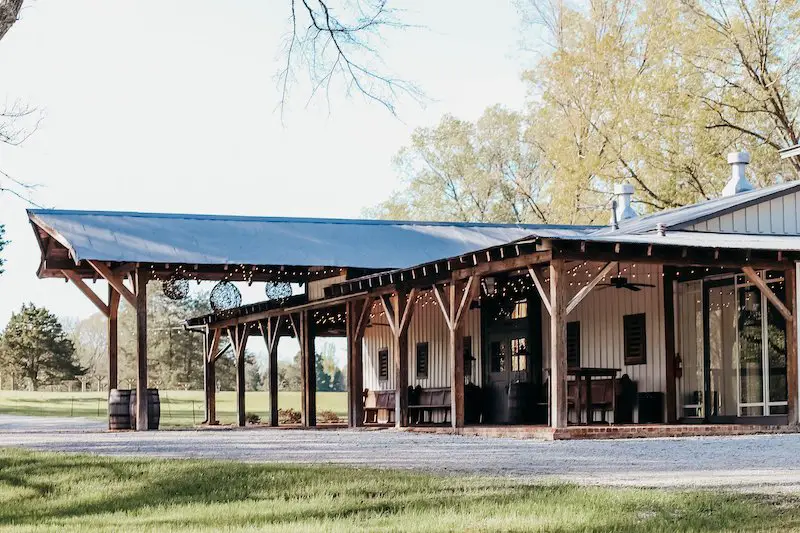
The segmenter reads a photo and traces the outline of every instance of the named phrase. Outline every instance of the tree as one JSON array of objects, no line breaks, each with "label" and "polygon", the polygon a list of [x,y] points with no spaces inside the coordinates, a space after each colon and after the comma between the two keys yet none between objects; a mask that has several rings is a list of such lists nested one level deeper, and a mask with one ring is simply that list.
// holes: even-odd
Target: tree
[{"label": "tree", "polygon": [[491,107],[475,124],[446,116],[437,128],[417,130],[397,158],[405,187],[376,210],[377,216],[508,222],[607,223],[613,183],[630,182],[637,186],[635,201],[642,212],[671,208],[718,196],[728,177],[725,153],[745,148],[754,155],[751,170],[760,186],[789,178],[776,149],[798,140],[800,45],[795,37],[800,31],[800,5],[782,0],[643,0],[601,0],[571,4],[558,0],[519,0],[520,10],[548,46],[533,68],[522,74],[530,92],[527,108],[487,127],[483,123],[498,110]]},{"label": "tree", "polygon": [[[0,251],[1,253],[7,242],[3,239],[5,231],[4,225],[0,224]],[[0,275],[4,272],[3,268],[2,268],[4,264],[4,260],[1,255],[0,258]]]},{"label": "tree", "polygon": [[367,99],[384,107],[392,113],[396,114],[395,102],[399,96],[406,95],[419,99],[423,95],[416,86],[385,71],[379,52],[379,43],[386,30],[407,28],[397,17],[397,11],[388,6],[388,0],[289,0],[290,12],[290,29],[284,43],[285,61],[277,76],[282,91],[281,106],[282,112],[297,73],[303,69],[312,87],[309,100],[322,91],[329,99],[329,92],[333,84],[341,83],[346,94],[360,93]]},{"label": "tree", "polygon": [[82,375],[86,372],[75,360],[74,346],[64,332],[57,318],[44,308],[39,308],[32,304],[23,304],[20,312],[13,314],[2,336],[3,367],[10,368],[13,374],[29,379],[32,389],[37,390],[41,384],[51,384],[64,380],[73,380],[78,376]]},{"label": "tree", "polygon": [[23,0],[0,0],[0,39],[2,39],[17,19],[23,3]]},{"label": "tree", "polygon": [[297,391],[302,389],[302,381],[300,367],[300,353],[295,355],[293,362],[278,361],[278,378],[279,390],[286,391]]}]

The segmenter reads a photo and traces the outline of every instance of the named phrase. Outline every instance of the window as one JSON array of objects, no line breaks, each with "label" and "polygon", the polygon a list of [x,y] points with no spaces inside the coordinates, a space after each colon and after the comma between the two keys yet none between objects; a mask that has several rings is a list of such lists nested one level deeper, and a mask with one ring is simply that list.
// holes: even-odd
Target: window
[{"label": "window", "polygon": [[419,342],[416,346],[416,379],[428,379],[429,357],[429,346],[428,342]]},{"label": "window", "polygon": [[580,321],[573,321],[566,324],[567,359],[567,367],[574,368],[580,367]]},{"label": "window", "polygon": [[527,300],[522,300],[515,302],[510,319],[520,319],[528,317],[528,305]]},{"label": "window", "polygon": [[388,381],[389,369],[389,357],[388,348],[383,348],[378,353],[378,373],[379,381]]},{"label": "window", "polygon": [[624,324],[624,365],[633,365],[646,364],[646,314],[635,314],[623,316]]},{"label": "window", "polygon": [[526,346],[526,338],[517,338],[511,340],[512,366],[511,370],[514,372],[523,372],[527,371],[527,364],[528,354]]}]

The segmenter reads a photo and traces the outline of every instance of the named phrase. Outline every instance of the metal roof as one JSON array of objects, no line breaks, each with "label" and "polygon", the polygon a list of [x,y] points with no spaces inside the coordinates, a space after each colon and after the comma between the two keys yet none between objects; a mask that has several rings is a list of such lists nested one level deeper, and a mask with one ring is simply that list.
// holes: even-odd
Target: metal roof
[{"label": "metal roof", "polygon": [[564,237],[563,240],[578,240],[588,242],[647,244],[693,248],[792,251],[800,251],[800,236],[794,235],[746,234],[672,230],[661,236],[655,232],[635,235],[613,233],[603,234],[596,234],[583,237]]},{"label": "metal roof", "polygon": [[620,221],[618,230],[612,230],[609,226],[597,233],[630,234],[640,234],[655,230],[658,224],[664,224],[665,228],[673,228],[678,229],[730,211],[740,209],[756,203],[797,191],[800,187],[800,181],[792,181],[741,193],[731,196],[718,198],[631,219]]},{"label": "metal roof", "polygon": [[28,211],[29,220],[46,231],[69,250],[73,261],[90,260],[121,262],[222,265],[229,264],[352,267],[376,269],[402,268],[522,239],[534,234],[544,237],[558,237],[585,234],[598,228],[585,226],[516,225],[469,223],[260,217],[34,209]]}]

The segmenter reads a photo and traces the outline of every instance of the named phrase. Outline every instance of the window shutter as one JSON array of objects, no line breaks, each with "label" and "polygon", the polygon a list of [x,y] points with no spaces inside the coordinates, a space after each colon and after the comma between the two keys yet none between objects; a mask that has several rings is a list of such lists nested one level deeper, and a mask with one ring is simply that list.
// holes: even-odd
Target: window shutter
[{"label": "window shutter", "polygon": [[580,367],[580,321],[573,321],[566,324],[567,352],[567,367]]},{"label": "window shutter", "polygon": [[378,352],[378,367],[379,381],[388,381],[389,371],[389,364],[388,349],[384,348]]},{"label": "window shutter", "polygon": [[646,364],[647,360],[646,353],[646,314],[624,315],[624,363],[627,365],[633,365]]},{"label": "window shutter", "polygon": [[416,344],[416,379],[428,379],[428,367],[429,369],[428,361],[429,347],[428,342],[421,342]]}]

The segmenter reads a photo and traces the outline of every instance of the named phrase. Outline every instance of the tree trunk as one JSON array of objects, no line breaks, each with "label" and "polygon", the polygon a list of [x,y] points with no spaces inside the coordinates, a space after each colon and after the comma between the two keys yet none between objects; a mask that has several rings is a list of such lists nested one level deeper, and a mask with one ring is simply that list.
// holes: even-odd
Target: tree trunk
[{"label": "tree trunk", "polygon": [[0,0],[0,40],[4,37],[7,32],[16,21],[24,0]]}]

